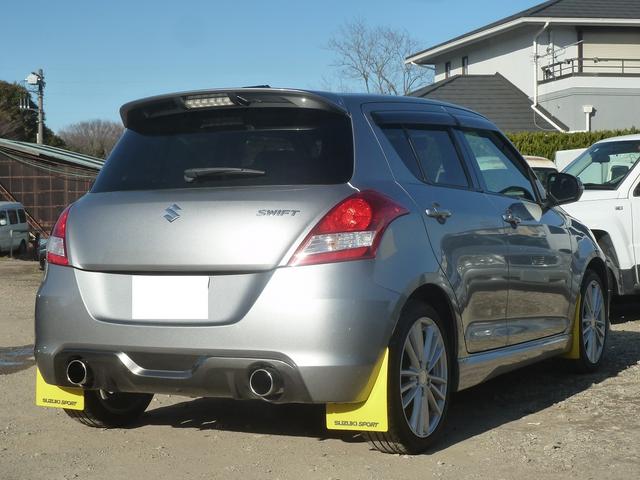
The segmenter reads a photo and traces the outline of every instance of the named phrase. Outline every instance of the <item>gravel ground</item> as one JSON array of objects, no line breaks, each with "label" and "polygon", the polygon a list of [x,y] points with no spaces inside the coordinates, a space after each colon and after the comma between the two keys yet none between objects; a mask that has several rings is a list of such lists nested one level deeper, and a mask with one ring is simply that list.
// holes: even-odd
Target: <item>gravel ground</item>
[{"label": "gravel ground", "polygon": [[38,408],[34,404],[35,369],[32,355],[34,298],[41,276],[35,263],[0,258],[0,391],[3,405],[0,409],[0,479],[109,479],[131,477],[140,480],[149,478],[300,479],[400,479],[404,478],[527,479],[575,478],[588,479],[640,478],[640,299],[634,298],[616,302],[606,362],[601,371],[591,375],[575,375],[553,360],[506,375],[455,396],[444,440],[431,453],[415,457],[385,455],[374,451],[357,435],[328,432],[323,428],[323,409],[312,406],[274,406],[261,402],[235,402],[157,395],[138,425],[129,429],[100,430],[87,428],[69,419],[62,410]]}]

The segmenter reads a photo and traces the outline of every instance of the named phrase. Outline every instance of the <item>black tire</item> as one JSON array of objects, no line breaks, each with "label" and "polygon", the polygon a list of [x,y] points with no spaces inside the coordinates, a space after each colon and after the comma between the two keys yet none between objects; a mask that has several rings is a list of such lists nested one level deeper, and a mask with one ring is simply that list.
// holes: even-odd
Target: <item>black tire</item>
[{"label": "black tire", "polygon": [[65,409],[65,412],[73,419],[87,426],[98,428],[123,427],[133,424],[144,412],[153,398],[153,394],[125,393],[119,392],[111,393],[100,390],[86,390],[84,393],[84,411]]},{"label": "black tire", "polygon": [[[418,301],[409,301],[405,307],[402,314],[397,328],[389,344],[388,385],[387,399],[388,419],[388,432],[365,432],[364,436],[374,448],[384,453],[403,454],[415,454],[422,453],[434,443],[442,433],[445,422],[451,395],[452,376],[452,354],[443,321],[435,310],[426,303]],[[445,366],[446,386],[441,414],[432,431],[424,436],[417,435],[413,430],[402,403],[401,383],[402,379],[401,371],[412,367],[406,363],[408,358],[405,354],[405,344],[413,326],[421,319],[426,319],[432,321],[428,326],[437,328],[443,342],[445,356],[441,366]],[[416,380],[419,386],[424,379],[416,375]],[[428,384],[420,388],[426,389],[431,388],[431,379]],[[411,408],[415,407],[415,401]]]},{"label": "black tire", "polygon": [[[590,373],[596,371],[602,363],[605,353],[610,324],[609,317],[609,309],[608,294],[604,287],[601,277],[594,271],[588,270],[585,274],[581,288],[579,315],[579,338],[580,354],[578,359],[572,360],[572,364],[575,370],[579,373]],[[600,320],[600,331],[604,330],[603,339],[592,337],[599,350],[599,355],[594,355],[593,352],[587,352],[591,345],[585,337],[585,328],[595,328],[597,321],[591,322],[593,326],[589,326],[589,319],[588,312],[591,310],[587,303],[590,299],[588,290],[596,284],[602,294],[602,306],[603,320]]]},{"label": "black tire", "polygon": [[20,244],[17,251],[17,255],[21,257],[22,256],[26,253],[27,249],[27,246],[25,241],[23,239]]}]

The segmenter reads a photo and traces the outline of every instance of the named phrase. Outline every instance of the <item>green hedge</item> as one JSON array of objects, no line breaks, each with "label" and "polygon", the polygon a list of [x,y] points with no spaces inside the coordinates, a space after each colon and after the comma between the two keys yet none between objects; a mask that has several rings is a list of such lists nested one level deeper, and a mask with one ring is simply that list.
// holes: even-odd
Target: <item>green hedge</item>
[{"label": "green hedge", "polygon": [[640,129],[632,128],[633,129],[589,132],[563,133],[557,132],[528,132],[512,133],[506,134],[523,155],[531,155],[540,156],[553,159],[556,151],[572,149],[585,148],[600,140],[616,136],[640,133]]}]

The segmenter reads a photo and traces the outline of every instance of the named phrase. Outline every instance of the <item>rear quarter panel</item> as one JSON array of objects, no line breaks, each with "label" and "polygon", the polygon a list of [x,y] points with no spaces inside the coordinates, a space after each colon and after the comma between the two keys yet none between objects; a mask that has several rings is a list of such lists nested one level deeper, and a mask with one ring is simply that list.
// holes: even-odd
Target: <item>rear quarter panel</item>
[{"label": "rear quarter panel", "polygon": [[410,214],[395,220],[385,234],[377,256],[376,282],[385,285],[401,294],[400,299],[393,310],[392,322],[395,329],[405,303],[420,287],[431,285],[440,289],[449,299],[453,317],[453,329],[456,333],[455,345],[459,357],[468,355],[464,342],[458,340],[464,338],[459,306],[452,288],[434,255],[424,228],[421,209],[401,185],[397,178],[412,174],[400,159],[387,157],[374,132],[370,112],[384,110],[407,110],[445,112],[441,106],[391,102],[373,102],[362,105],[349,105],[353,118],[354,135],[356,140],[355,172],[352,182],[359,189],[371,188],[387,195],[409,210]]}]

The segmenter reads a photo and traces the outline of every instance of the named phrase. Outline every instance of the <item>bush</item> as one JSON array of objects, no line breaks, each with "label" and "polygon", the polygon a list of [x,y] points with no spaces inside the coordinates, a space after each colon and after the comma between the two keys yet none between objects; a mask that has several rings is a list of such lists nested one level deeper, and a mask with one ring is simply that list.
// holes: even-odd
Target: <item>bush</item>
[{"label": "bush", "polygon": [[640,130],[634,128],[623,130],[613,130],[590,132],[562,133],[558,132],[527,132],[511,133],[507,134],[508,137],[523,155],[530,155],[546,157],[553,160],[556,152],[562,150],[585,148],[600,140],[616,136],[640,133]]}]

